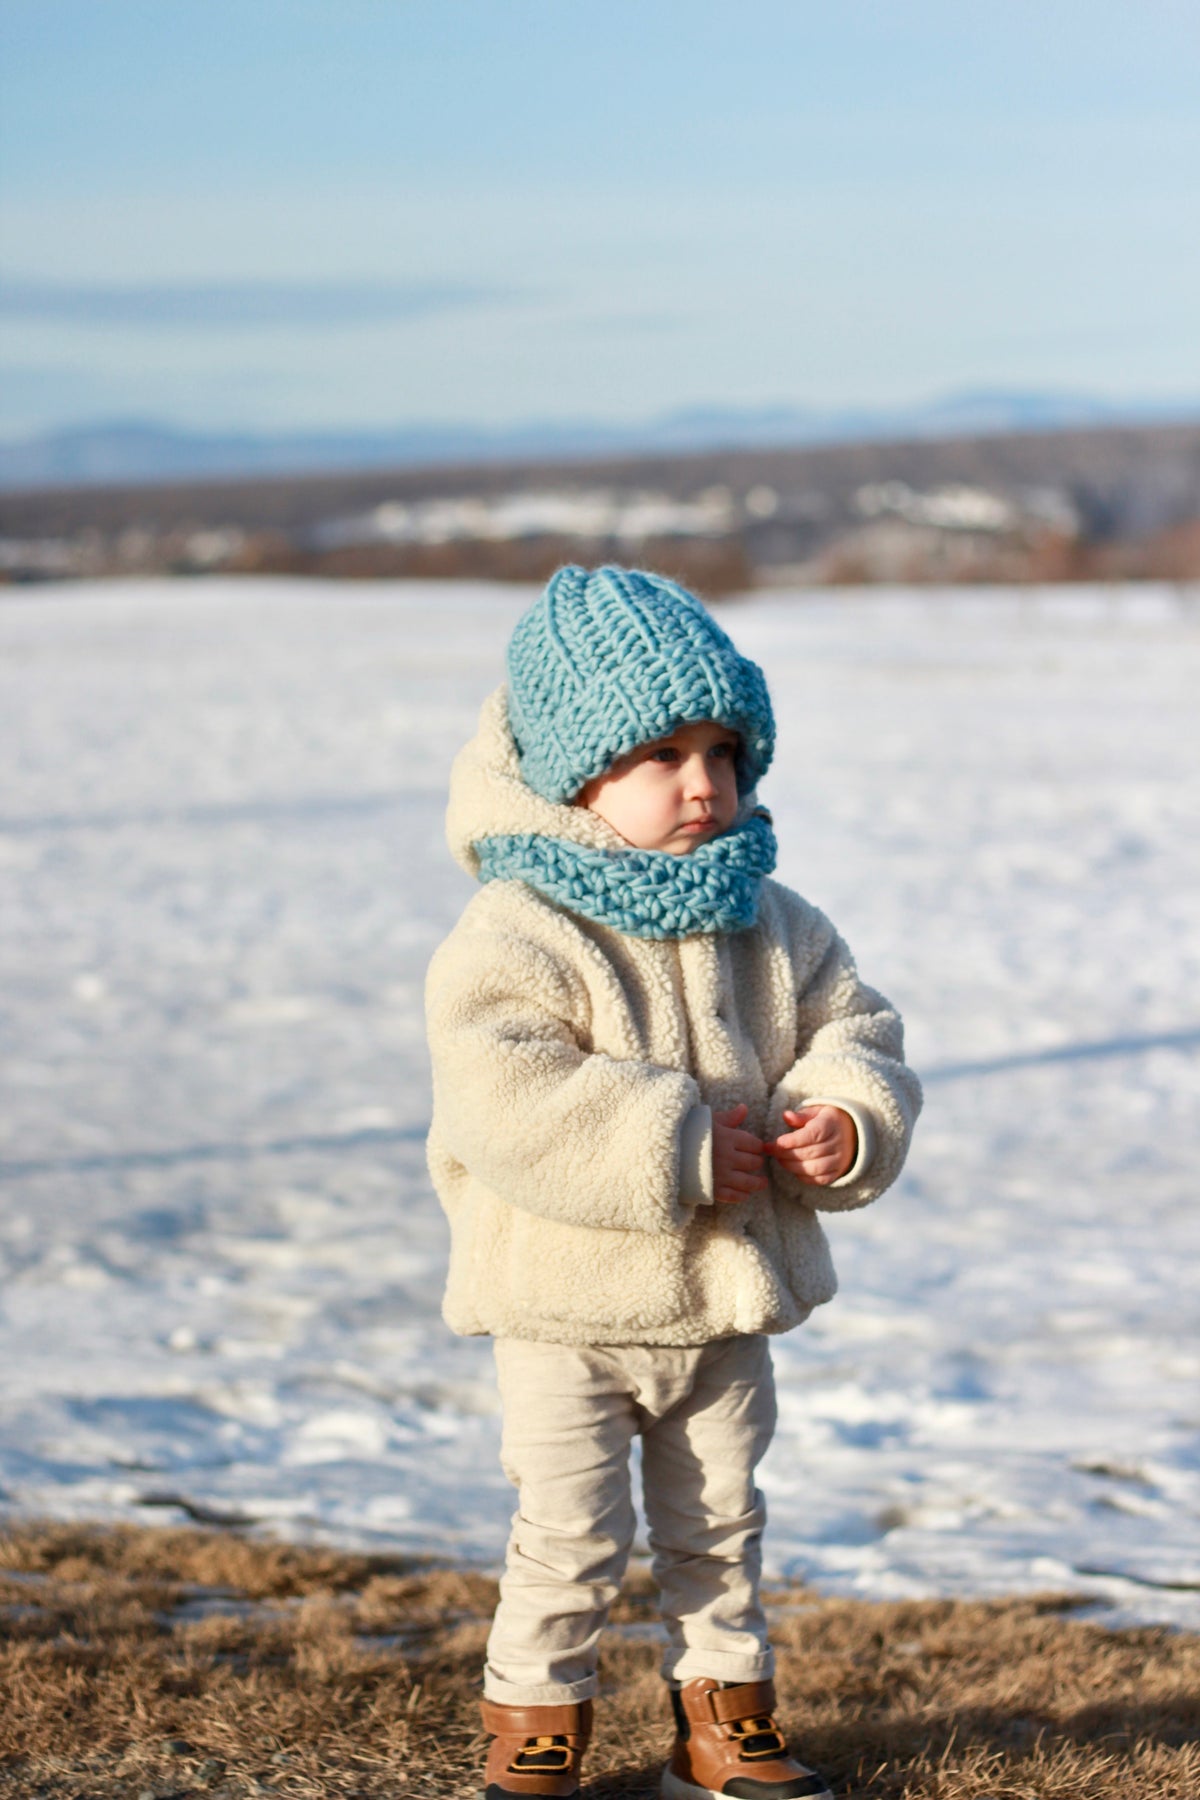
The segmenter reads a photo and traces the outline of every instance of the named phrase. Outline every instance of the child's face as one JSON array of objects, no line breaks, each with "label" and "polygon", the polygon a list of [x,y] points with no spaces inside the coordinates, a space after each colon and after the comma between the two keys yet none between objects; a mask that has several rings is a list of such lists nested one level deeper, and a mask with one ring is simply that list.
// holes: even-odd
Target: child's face
[{"label": "child's face", "polygon": [[586,784],[575,801],[599,815],[633,847],[684,855],[733,824],[738,802],[736,771],[737,733],[707,720],[679,727],[669,736],[641,746],[617,761],[605,774]]}]

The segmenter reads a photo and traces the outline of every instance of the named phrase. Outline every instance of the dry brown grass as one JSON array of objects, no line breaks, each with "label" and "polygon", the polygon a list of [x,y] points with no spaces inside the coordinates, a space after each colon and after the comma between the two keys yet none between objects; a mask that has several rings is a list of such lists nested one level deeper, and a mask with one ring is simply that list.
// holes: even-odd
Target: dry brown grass
[{"label": "dry brown grass", "polygon": [[[478,1672],[496,1587],[480,1574],[191,1530],[49,1527],[14,1529],[0,1543],[0,1795],[105,1800],[110,1797],[397,1796],[397,1800],[455,1800],[476,1793],[481,1742],[477,1728]],[[805,1755],[824,1768],[845,1800],[1188,1800],[1200,1797],[1200,1638],[1157,1630],[1114,1632],[1070,1618],[1070,1602],[1055,1597],[986,1603],[833,1601],[782,1588],[771,1595],[783,1718]],[[639,1571],[627,1582],[604,1653],[598,1737],[589,1759],[588,1800],[650,1800],[670,1738],[654,1644],[638,1633],[655,1615],[652,1583]]]}]

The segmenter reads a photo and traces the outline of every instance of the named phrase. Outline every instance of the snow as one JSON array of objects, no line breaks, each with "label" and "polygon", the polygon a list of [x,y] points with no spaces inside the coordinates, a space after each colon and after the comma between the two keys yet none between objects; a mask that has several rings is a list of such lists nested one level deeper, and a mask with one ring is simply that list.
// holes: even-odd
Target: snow
[{"label": "snow", "polygon": [[[503,642],[528,592],[471,585],[331,585],[218,580],[14,589],[0,602],[0,954],[5,1010],[0,1041],[0,1512],[78,1518],[229,1517],[279,1533],[498,1562],[513,1499],[501,1473],[490,1345],[451,1337],[438,1317],[446,1234],[422,1162],[429,1093],[419,1005],[424,965],[470,891],[441,839],[446,771],[501,670]],[[928,1098],[908,1172],[878,1206],[831,1222],[842,1293],[776,1348],[781,1427],[765,1468],[769,1569],[810,1577],[825,1591],[872,1596],[1066,1590],[1090,1596],[1104,1619],[1200,1626],[1200,1356],[1195,1135],[1200,1017],[1200,594],[1143,589],[759,596],[723,613],[741,645],[767,666],[781,717],[780,760],[763,788],[779,825],[783,875],[837,919],[865,972],[902,1006]]]}]

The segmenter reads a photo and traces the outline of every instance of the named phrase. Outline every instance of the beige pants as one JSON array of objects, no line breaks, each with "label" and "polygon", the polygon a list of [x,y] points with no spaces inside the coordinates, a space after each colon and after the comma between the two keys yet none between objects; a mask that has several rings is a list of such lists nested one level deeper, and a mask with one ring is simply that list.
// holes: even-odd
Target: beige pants
[{"label": "beige pants", "polygon": [[568,1703],[595,1696],[598,1637],[624,1571],[635,1530],[629,1463],[632,1439],[641,1433],[645,1514],[669,1644],[663,1660],[663,1676],[680,1682],[704,1675],[735,1683],[767,1677],[773,1666],[758,1590],[765,1508],[752,1477],[775,1429],[775,1398],[768,1340],[756,1334],[685,1348],[630,1346],[576,1348],[512,1339],[496,1340],[495,1349],[503,1411],[502,1462],[519,1495],[499,1604],[488,1644],[484,1693],[501,1704]]}]

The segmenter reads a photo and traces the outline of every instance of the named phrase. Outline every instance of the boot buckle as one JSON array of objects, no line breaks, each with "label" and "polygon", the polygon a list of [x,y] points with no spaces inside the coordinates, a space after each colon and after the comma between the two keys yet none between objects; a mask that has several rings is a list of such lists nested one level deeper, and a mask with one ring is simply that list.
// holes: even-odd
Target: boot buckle
[{"label": "boot buckle", "polygon": [[557,1736],[539,1736],[527,1741],[516,1754],[509,1766],[509,1773],[560,1773],[569,1770],[572,1765],[572,1752],[565,1739]]},{"label": "boot buckle", "polygon": [[769,1759],[787,1755],[787,1742],[771,1717],[730,1721],[729,1729],[730,1735],[738,1747],[739,1759],[748,1761]]}]

